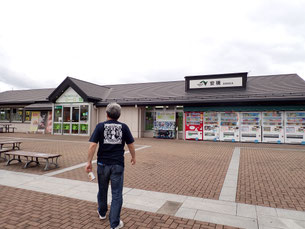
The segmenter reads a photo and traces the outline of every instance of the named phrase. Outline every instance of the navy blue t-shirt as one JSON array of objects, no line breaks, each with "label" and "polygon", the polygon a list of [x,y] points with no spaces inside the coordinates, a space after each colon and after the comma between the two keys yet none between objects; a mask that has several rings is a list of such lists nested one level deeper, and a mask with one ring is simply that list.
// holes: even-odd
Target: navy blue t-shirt
[{"label": "navy blue t-shirt", "polygon": [[98,157],[97,162],[108,165],[120,165],[124,167],[124,149],[125,143],[130,144],[134,142],[134,139],[127,125],[123,123],[113,120],[108,120],[97,125],[89,141],[92,142],[99,143],[99,147],[97,155]]}]

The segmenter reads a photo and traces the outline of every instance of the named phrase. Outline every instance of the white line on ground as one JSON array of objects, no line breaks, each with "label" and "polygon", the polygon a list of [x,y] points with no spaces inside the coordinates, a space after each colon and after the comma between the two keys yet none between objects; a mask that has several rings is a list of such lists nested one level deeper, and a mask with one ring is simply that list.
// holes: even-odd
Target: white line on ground
[{"label": "white line on ground", "polygon": [[[85,167],[87,162],[83,162],[85,163],[82,163],[69,167],[63,169],[48,173],[44,174],[44,176],[52,176],[63,173],[69,171],[73,170],[78,168]],[[152,146],[150,146],[145,145],[135,149],[137,151],[150,147]],[[92,160],[92,163],[96,163],[97,161],[98,160],[94,160],[93,162]],[[128,154],[129,152],[130,151],[125,151],[125,154]]]},{"label": "white line on ground", "polygon": [[222,189],[220,195],[219,200],[230,201],[235,202],[236,196],[237,187],[238,177],[239,164],[240,154],[240,148],[238,147],[236,147],[233,152],[230,164],[226,175]]}]

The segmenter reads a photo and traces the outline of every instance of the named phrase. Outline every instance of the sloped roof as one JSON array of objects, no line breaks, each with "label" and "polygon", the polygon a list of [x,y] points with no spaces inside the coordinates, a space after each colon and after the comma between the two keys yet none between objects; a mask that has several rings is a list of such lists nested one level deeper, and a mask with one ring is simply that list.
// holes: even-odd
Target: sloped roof
[{"label": "sloped roof", "polygon": [[100,100],[105,99],[108,95],[111,89],[112,88],[106,87],[108,86],[103,86],[80,80],[75,78],[69,77],[71,81],[75,83],[88,97],[100,99]]},{"label": "sloped roof", "polygon": [[296,74],[284,74],[280,75],[252,76],[247,78],[247,85],[246,89],[242,88],[227,88],[203,90],[185,92],[185,81],[158,82],[154,83],[125,84],[119,85],[107,85],[107,87],[111,87],[112,91],[104,102],[99,102],[98,105],[105,105],[110,102],[115,101],[123,105],[142,104],[177,104],[200,103],[225,102],[257,101],[266,100],[305,100],[305,81]]},{"label": "sloped roof", "polygon": [[68,77],[50,94],[49,99],[50,101],[55,102],[57,98],[61,96],[68,87],[72,87],[85,101],[97,101],[106,99],[108,95],[111,90],[112,89],[107,87],[95,84],[81,80],[70,77]]},{"label": "sloped roof", "polygon": [[17,90],[7,91],[0,93],[0,104],[19,104],[17,103],[24,104],[28,104],[36,102],[47,102],[48,100],[48,96],[54,91],[54,87],[49,89],[41,89],[21,90]]},{"label": "sloped roof", "polygon": [[56,89],[38,89],[28,90],[8,91],[0,93],[0,104],[32,104],[30,103],[48,102],[48,97],[51,102],[56,100],[68,87],[72,87],[84,100],[96,102],[100,106],[104,106],[111,102],[115,101],[123,105],[167,105],[174,104],[178,105],[229,102],[273,101],[286,101],[295,100],[305,102],[305,81],[296,74],[283,74],[279,75],[253,76],[247,77],[247,88],[226,88],[205,90],[185,91],[185,80],[178,81],[162,82],[143,83],[112,85],[108,85],[102,86],[76,79],[68,76]]}]

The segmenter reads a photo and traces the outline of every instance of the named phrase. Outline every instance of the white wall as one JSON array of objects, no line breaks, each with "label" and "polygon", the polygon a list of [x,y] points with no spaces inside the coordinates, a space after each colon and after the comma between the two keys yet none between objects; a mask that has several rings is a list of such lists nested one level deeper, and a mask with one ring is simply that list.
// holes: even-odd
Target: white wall
[{"label": "white wall", "polygon": [[[121,116],[118,121],[122,122],[128,125],[132,134],[134,138],[139,138],[141,135],[142,130],[138,127],[142,125],[140,123],[141,117],[141,109],[137,107],[137,108],[133,106],[131,107],[122,107],[121,114]],[[100,108],[97,109],[99,109],[98,114],[99,112],[98,118],[98,122],[101,122],[106,121],[106,108],[104,107]]]},{"label": "white wall", "polygon": [[93,104],[90,104],[91,109],[90,110],[90,131],[89,135],[91,135],[93,132],[95,128],[97,121],[97,116],[98,108],[95,108]]},{"label": "white wall", "polygon": [[[19,132],[20,134],[20,132],[24,133],[29,131],[30,127],[30,123],[16,123],[12,122],[14,123],[8,123],[6,124],[11,124],[10,129],[11,127],[15,127],[18,129],[15,129],[15,132]],[[1,124],[5,124],[7,123],[3,123]]]}]

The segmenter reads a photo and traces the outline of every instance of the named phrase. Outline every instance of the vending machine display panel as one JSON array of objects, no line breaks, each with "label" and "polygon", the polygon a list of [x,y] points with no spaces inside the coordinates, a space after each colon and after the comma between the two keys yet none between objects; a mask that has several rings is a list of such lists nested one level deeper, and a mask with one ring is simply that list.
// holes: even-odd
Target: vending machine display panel
[{"label": "vending machine display panel", "polygon": [[203,131],[203,139],[205,140],[209,140],[218,141],[219,139],[219,114],[216,112],[204,112],[204,116],[203,125],[204,126]]},{"label": "vending machine display panel", "polygon": [[286,111],[285,114],[285,143],[304,144],[305,144],[305,111]]},{"label": "vending machine display panel", "polygon": [[221,112],[220,115],[220,140],[223,141],[231,141],[236,142],[234,141],[239,141],[239,116],[238,112]]},{"label": "vending machine display panel", "polygon": [[284,137],[283,118],[283,112],[281,111],[271,111],[269,112],[262,112],[262,129],[263,127],[262,134],[262,140],[263,142],[276,143],[284,143]]},{"label": "vending machine display panel", "polygon": [[241,115],[240,122],[241,120],[240,127],[240,141],[243,142],[261,142],[261,113],[259,112],[241,112],[240,115]]},{"label": "vending machine display panel", "polygon": [[203,140],[203,113],[201,112],[186,112],[185,115],[185,139],[190,140]]}]

